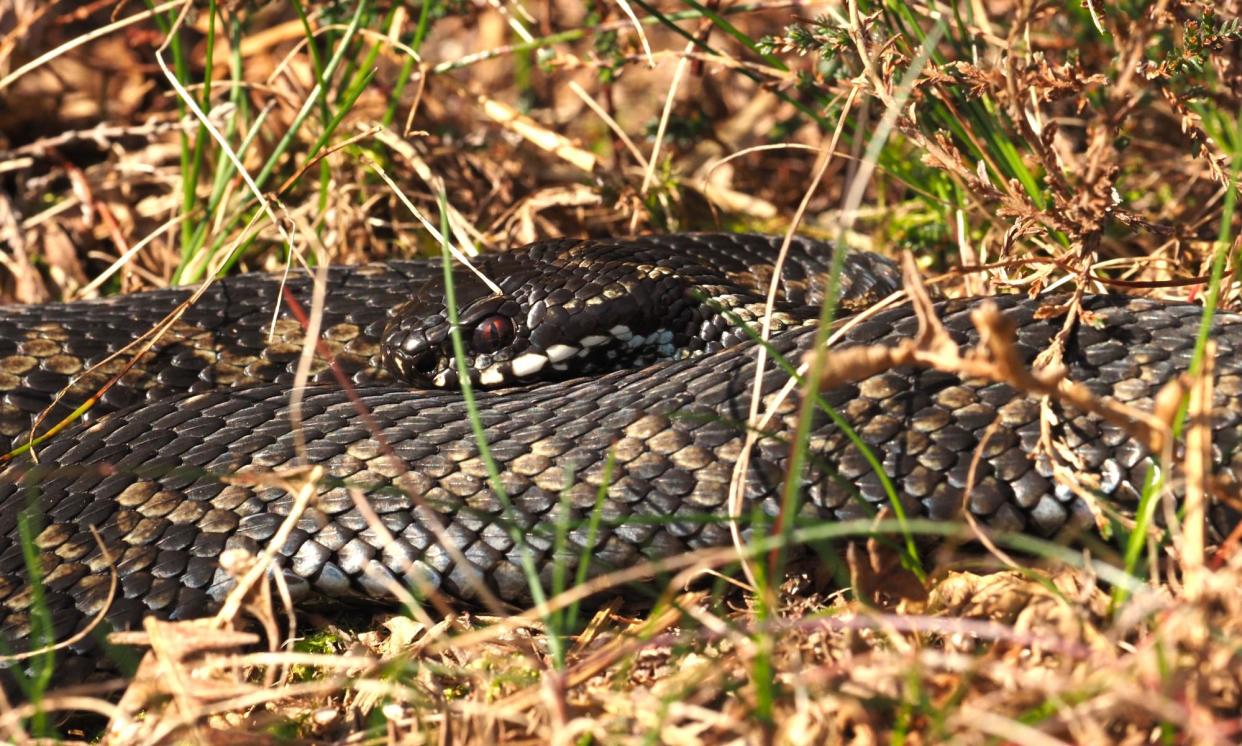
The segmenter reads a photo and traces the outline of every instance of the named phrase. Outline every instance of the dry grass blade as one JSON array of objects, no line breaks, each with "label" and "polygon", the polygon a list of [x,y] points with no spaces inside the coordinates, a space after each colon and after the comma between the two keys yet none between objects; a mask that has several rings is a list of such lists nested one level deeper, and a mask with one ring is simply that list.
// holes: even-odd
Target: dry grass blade
[{"label": "dry grass blade", "polygon": [[[578,686],[603,673],[629,657],[649,639],[671,628],[683,618],[680,608],[691,606],[699,600],[691,596],[685,599],[685,603],[666,608],[657,615],[646,619],[628,629],[617,630],[613,638],[587,655],[579,662],[560,674],[561,678],[559,686],[564,687]],[[536,704],[545,694],[543,690],[545,685],[540,684],[518,692],[497,702],[496,707],[501,711],[519,713]]]},{"label": "dry grass blade", "polygon": [[127,17],[126,19],[103,26],[91,32],[77,36],[70,41],[13,70],[12,72],[0,79],[0,93],[22,77],[60,56],[100,38],[132,25],[142,22],[167,11],[188,5],[190,0],[173,0]]},{"label": "dry grass blade", "polygon": [[1186,486],[1183,507],[1184,515],[1181,552],[1184,590],[1188,601],[1197,601],[1202,597],[1205,581],[1205,537],[1208,484],[1211,478],[1212,452],[1212,412],[1214,365],[1217,348],[1213,341],[1209,341],[1206,348],[1203,368],[1190,383],[1187,418],[1186,444],[1184,462]]},{"label": "dry grass blade", "polygon": [[511,130],[538,147],[548,151],[583,172],[590,174],[594,173],[597,167],[597,160],[594,155],[574,145],[565,137],[540,125],[504,103],[483,95],[478,95],[477,99],[485,116],[507,129]]},{"label": "dry grass blade", "polygon": [[[65,639],[43,647],[21,653],[0,656],[0,664],[8,665],[52,652],[70,648],[90,636],[103,622],[116,597],[119,581],[119,577],[115,559],[95,527],[91,526],[90,531],[99,549],[103,563],[107,566],[109,575],[109,588],[104,600],[96,614],[79,630]],[[0,692],[0,698],[5,696]]]},{"label": "dry grass blade", "polygon": [[[19,454],[29,451],[37,459],[35,447],[74,423],[79,416],[92,407],[150,351],[170,332],[181,318],[207,291],[211,285],[210,280],[199,285],[186,300],[178,304],[168,315],[152,328],[143,331],[134,339],[88,368],[55,393],[50,403],[34,418],[25,444],[11,453],[0,455],[0,463],[6,463]],[[90,394],[74,411],[45,431],[40,432],[40,427],[47,416],[62,399],[71,393],[75,382],[102,369],[114,360],[125,359],[126,354],[130,356],[117,373],[113,374],[95,391]],[[230,249],[215,257],[212,261],[210,276],[214,279],[220,266],[224,264],[235,248],[243,242],[255,224],[251,223]]]},{"label": "dry grass blade", "polygon": [[[690,60],[689,56],[694,47],[694,42],[686,45],[682,55],[678,60],[664,100],[664,104],[652,146],[651,156],[647,160],[647,165],[639,191],[640,195],[646,195],[651,185],[655,175],[655,170],[660,161],[660,153],[667,127],[680,86],[681,81]],[[631,221],[630,229],[632,233],[637,223],[639,216],[636,212]]]}]

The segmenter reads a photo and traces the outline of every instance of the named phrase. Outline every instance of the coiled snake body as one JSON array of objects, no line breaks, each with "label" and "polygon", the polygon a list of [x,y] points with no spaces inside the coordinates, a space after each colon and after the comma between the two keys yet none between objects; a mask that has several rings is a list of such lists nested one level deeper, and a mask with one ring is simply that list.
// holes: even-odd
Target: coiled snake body
[{"label": "coiled snake body", "polygon": [[[527,551],[545,586],[561,561],[572,578],[579,557],[590,556],[590,575],[731,540],[724,508],[743,433],[756,357],[754,344],[719,320],[720,304],[744,319],[762,295],[779,238],[724,235],[677,235],[630,240],[549,242],[481,263],[503,292],[480,291],[462,274],[463,324],[475,324],[472,379],[502,388],[476,392],[479,415],[510,506],[493,490],[454,377],[445,374],[425,307],[412,322],[388,310],[443,293],[438,262],[404,262],[329,272],[321,338],[357,392],[343,391],[322,359],[316,361],[292,426],[289,383],[300,351],[301,324],[287,312],[266,335],[281,281],[270,276],[243,276],[214,284],[80,423],[38,447],[38,465],[20,457],[0,475],[0,629],[10,650],[31,646],[32,583],[19,534],[30,535],[55,640],[67,638],[104,608],[112,575],[89,528],[111,549],[120,583],[104,617],[116,628],[132,628],[147,614],[181,619],[210,612],[234,584],[217,560],[227,548],[262,552],[295,502],[280,486],[234,478],[301,463],[321,464],[329,475],[278,551],[279,563],[295,597],[388,598],[393,581],[475,601],[482,589],[513,603],[531,600],[520,553]],[[1002,384],[961,380],[944,372],[902,368],[830,390],[823,396],[857,432],[895,485],[907,515],[944,519],[958,517],[969,470],[984,431],[995,426],[981,451],[967,506],[985,527],[1050,536],[1095,525],[1086,502],[1051,478],[1048,461],[1031,458],[1041,429],[1041,404]],[[70,379],[142,333],[190,294],[170,289],[98,302],[0,309],[0,431],[14,445]],[[1068,374],[1096,392],[1141,406],[1189,364],[1201,311],[1197,306],[1118,296],[1087,296],[1082,303],[1092,324],[1078,324],[1065,347]],[[889,500],[860,446],[827,417],[816,418],[797,520],[801,525],[873,516]],[[1132,509],[1146,474],[1146,451],[1119,428],[1053,404],[1052,432],[1107,504]],[[1220,314],[1212,331],[1218,347],[1213,456],[1224,483],[1232,483],[1242,461],[1242,317]],[[815,336],[805,309],[821,302],[828,246],[798,240],[784,282],[785,315],[772,350],[796,364]],[[797,406],[796,393],[782,407],[752,454],[743,514],[778,515]],[[1041,300],[1010,296],[993,299],[1018,328],[1018,352],[1029,362],[1061,328],[1063,318],[1040,318]],[[882,259],[856,254],[845,261],[844,296],[857,308],[891,291],[897,274]],[[662,286],[659,310],[630,323],[616,320],[600,300],[640,291],[635,274],[667,281],[670,274],[694,280],[683,291]],[[839,344],[890,344],[915,332],[917,319],[900,307],[854,325]],[[39,432],[122,368],[124,357],[75,382]],[[969,300],[939,302],[937,312],[959,343],[974,343]],[[383,361],[401,378],[427,377],[444,388],[415,390],[378,369]],[[789,376],[770,362],[763,393],[769,401]],[[567,334],[538,331],[545,320],[562,329],[578,313],[594,321]],[[290,282],[290,294],[310,307],[310,282]],[[96,643],[89,637],[74,645],[74,655],[90,660]],[[554,557],[556,526],[567,527],[564,551]],[[1234,518],[1217,508],[1213,526],[1227,530]],[[610,361],[629,367],[577,377]],[[547,269],[529,273],[531,258],[543,255]],[[538,282],[553,282],[554,290],[529,291]],[[619,275],[626,255],[640,258]]]}]

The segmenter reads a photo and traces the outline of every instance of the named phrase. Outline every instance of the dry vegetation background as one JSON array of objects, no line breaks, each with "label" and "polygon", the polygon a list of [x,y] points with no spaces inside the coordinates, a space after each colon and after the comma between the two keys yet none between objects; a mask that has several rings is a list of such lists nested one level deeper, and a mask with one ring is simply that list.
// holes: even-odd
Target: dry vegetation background
[{"label": "dry vegetation background", "polygon": [[[444,190],[456,239],[492,251],[548,236],[712,229],[802,232],[889,254],[909,247],[929,275],[966,266],[947,283],[947,293],[1035,292],[1055,285],[1196,299],[1236,310],[1236,186],[1242,146],[1239,3],[988,1],[950,3],[606,2],[282,3],[5,0],[0,18],[0,300],[29,304],[199,281],[210,273],[282,268],[289,261],[363,262],[439,249],[414,213],[438,223],[437,194]],[[673,605],[635,618],[607,608],[570,637],[563,661],[550,657],[546,625],[532,618],[517,624],[463,614],[432,623],[381,617],[342,631],[311,615],[296,658],[244,657],[210,680],[138,682],[169,697],[121,712],[105,739],[438,743],[790,742],[1236,743],[1242,736],[1242,566],[1233,536],[1185,586],[1182,544],[1151,541],[1122,594],[1093,567],[940,573],[908,598],[809,593],[810,579],[790,580],[775,615],[758,614],[742,593],[721,600],[690,592]],[[49,721],[5,719],[6,737],[18,739]],[[100,726],[87,723],[69,733],[92,738]]]}]

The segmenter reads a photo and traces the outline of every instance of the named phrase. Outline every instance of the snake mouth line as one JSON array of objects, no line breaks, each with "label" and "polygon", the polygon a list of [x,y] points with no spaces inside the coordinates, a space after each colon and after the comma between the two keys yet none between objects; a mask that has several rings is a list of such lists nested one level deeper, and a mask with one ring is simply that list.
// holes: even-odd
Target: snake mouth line
[{"label": "snake mouth line", "polygon": [[[646,335],[635,334],[626,325],[618,325],[609,329],[609,336],[592,335],[581,338],[574,344],[553,343],[543,352],[525,352],[510,360],[493,363],[482,367],[471,365],[472,380],[486,387],[497,387],[517,383],[527,383],[541,374],[552,372],[547,380],[558,380],[573,375],[576,362],[592,358],[593,364],[577,364],[579,375],[587,375],[601,370],[642,367],[656,361],[686,359],[702,352],[674,345],[674,331],[666,329],[658,329]],[[439,371],[429,383],[436,388],[449,388],[457,383],[455,365]]]}]

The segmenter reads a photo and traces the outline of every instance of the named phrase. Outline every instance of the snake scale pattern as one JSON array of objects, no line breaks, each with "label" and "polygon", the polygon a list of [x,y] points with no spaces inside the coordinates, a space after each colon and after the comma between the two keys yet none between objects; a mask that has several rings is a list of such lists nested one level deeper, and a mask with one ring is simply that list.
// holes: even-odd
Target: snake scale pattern
[{"label": "snake scale pattern", "polygon": [[[388,600],[390,583],[422,584],[464,601],[477,601],[480,585],[507,603],[531,600],[514,536],[519,535],[546,585],[553,575],[554,526],[569,525],[565,562],[572,577],[602,485],[601,523],[588,552],[592,574],[731,541],[724,509],[754,375],[756,346],[703,309],[725,302],[742,318],[764,292],[779,238],[730,234],[678,235],[632,239],[550,241],[480,261],[481,270],[498,281],[506,297],[492,300],[461,274],[462,306],[479,301],[515,327],[481,322],[473,342],[487,351],[472,358],[475,383],[502,385],[475,393],[483,425],[512,510],[492,491],[458,386],[425,351],[443,289],[439,262],[412,261],[329,270],[321,337],[355,392],[344,391],[323,359],[316,359],[299,411],[306,458],[330,474],[279,550],[281,569],[295,598]],[[280,276],[244,275],[215,283],[80,421],[39,447],[37,463],[20,456],[0,474],[0,634],[11,651],[30,647],[34,597],[20,536],[23,519],[33,540],[55,639],[65,639],[102,611],[113,628],[134,628],[146,614],[175,619],[204,615],[216,607],[234,582],[218,563],[228,548],[262,552],[294,505],[287,490],[223,478],[299,464],[289,394],[304,328],[282,299]],[[825,398],[857,432],[893,480],[909,516],[958,518],[970,462],[991,425],[967,508],[987,527],[1048,537],[1090,530],[1095,518],[1083,500],[1053,481],[1048,461],[1031,457],[1040,433],[1040,404],[1002,384],[962,380],[941,371],[901,368],[825,392]],[[81,375],[166,316],[191,293],[175,288],[91,302],[0,309],[0,445],[18,446],[59,391],[68,390],[39,427],[41,432],[124,367],[125,356]],[[1140,298],[1100,295],[1082,301],[1092,324],[1077,324],[1065,352],[1068,374],[1097,392],[1141,407],[1190,363],[1201,307]],[[888,500],[864,453],[828,417],[818,417],[810,440],[811,460],[801,479],[801,524],[870,517]],[[1054,404],[1054,437],[1068,447],[1107,505],[1132,510],[1146,472],[1146,451],[1117,427]],[[1242,317],[1219,313],[1212,334],[1218,345],[1213,457],[1225,484],[1242,470]],[[794,362],[811,347],[830,246],[796,239],[782,285],[783,323],[771,347]],[[601,311],[601,300],[642,293],[637,277],[689,279],[690,289],[655,292],[657,310],[634,322],[614,320],[541,341],[539,365],[531,365],[540,325]],[[746,486],[747,511],[776,516],[790,455],[783,437],[759,439]],[[896,288],[898,274],[883,258],[853,253],[843,260],[843,305],[859,310]],[[1046,299],[1005,296],[992,299],[1017,325],[1020,355],[1030,362],[1061,328],[1063,319],[1039,314]],[[838,345],[891,344],[914,333],[918,323],[910,309],[896,307],[850,327]],[[975,299],[938,302],[936,311],[959,344],[977,339],[969,318]],[[89,528],[94,527],[115,558],[120,590],[105,611],[111,573]],[[794,431],[796,393],[768,427],[780,435]],[[66,666],[99,656],[90,636],[63,655]],[[312,283],[303,275],[287,282],[288,294],[309,309]],[[769,361],[763,394],[769,402],[788,376]],[[413,357],[397,363],[385,349],[386,328]],[[1212,512],[1214,530],[1229,531],[1237,514],[1218,506]],[[697,300],[690,322],[669,320],[689,296]],[[378,531],[354,500],[360,494],[384,528]],[[437,523],[460,553],[448,552],[431,529]],[[412,389],[416,368],[429,375],[431,389]],[[415,321],[389,317],[414,303]],[[619,357],[620,370],[576,374],[599,368]],[[590,272],[611,261],[605,280]],[[277,302],[284,309],[268,335]],[[683,340],[701,331],[709,342]]]}]

